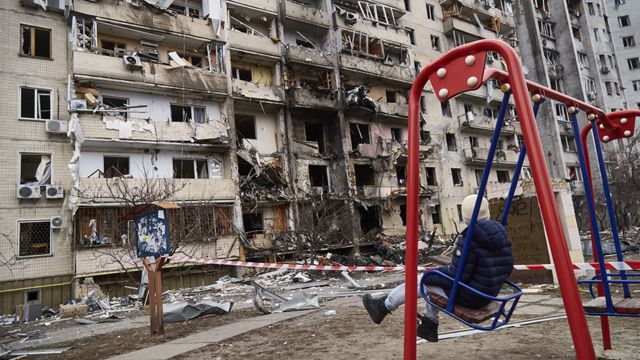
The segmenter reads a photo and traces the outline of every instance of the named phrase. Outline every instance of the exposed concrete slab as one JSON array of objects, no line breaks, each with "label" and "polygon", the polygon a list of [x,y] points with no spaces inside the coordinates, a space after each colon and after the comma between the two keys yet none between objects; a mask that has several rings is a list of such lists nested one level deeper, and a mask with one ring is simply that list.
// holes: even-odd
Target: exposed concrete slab
[{"label": "exposed concrete slab", "polygon": [[247,319],[234,323],[214,328],[158,345],[109,358],[107,360],[158,360],[167,359],[232,337],[282,321],[298,317],[312,312],[313,310],[308,311],[303,311],[271,314]]},{"label": "exposed concrete slab", "polygon": [[531,295],[525,294],[521,297],[520,302],[529,303],[539,302],[551,299],[551,295]]},{"label": "exposed concrete slab", "polygon": [[540,302],[540,305],[544,305],[559,306],[563,307],[563,302],[562,298],[554,298]]},{"label": "exposed concrete slab", "polygon": [[533,305],[520,306],[515,310],[518,315],[547,315],[555,312],[559,312],[559,309],[554,307],[544,306],[532,304]]}]

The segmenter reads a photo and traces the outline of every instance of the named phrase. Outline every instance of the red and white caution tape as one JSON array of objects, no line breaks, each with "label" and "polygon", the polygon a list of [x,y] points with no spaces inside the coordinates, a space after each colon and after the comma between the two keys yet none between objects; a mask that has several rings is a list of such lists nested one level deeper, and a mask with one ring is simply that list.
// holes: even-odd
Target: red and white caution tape
[{"label": "red and white caution tape", "polygon": [[[345,266],[323,265],[309,265],[285,263],[275,263],[253,262],[237,261],[218,259],[207,259],[187,257],[171,256],[165,257],[172,261],[182,263],[191,263],[215,265],[223,265],[241,267],[259,268],[280,269],[303,270],[336,271],[404,271],[404,266]],[[625,262],[606,262],[607,270],[640,270],[640,261],[629,261]],[[514,270],[553,270],[554,264],[530,264],[528,265],[514,265]],[[574,263],[572,267],[576,270],[599,270],[598,263]],[[434,269],[436,267],[418,267],[418,270],[422,271]]]}]

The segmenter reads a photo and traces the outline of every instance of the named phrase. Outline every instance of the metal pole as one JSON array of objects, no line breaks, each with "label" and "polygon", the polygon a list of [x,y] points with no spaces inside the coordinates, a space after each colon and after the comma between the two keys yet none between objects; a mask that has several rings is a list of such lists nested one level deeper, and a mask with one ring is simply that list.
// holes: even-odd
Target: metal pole
[{"label": "metal pole", "polygon": [[[610,294],[610,290],[606,273],[606,267],[602,250],[596,215],[595,204],[591,184],[584,182],[585,194],[589,211],[589,216],[591,224],[592,233],[596,243],[596,247],[597,257],[599,265],[599,269],[602,275],[601,280],[603,287],[605,299],[606,300],[607,312],[613,312],[613,306]],[[578,152],[581,170],[584,179],[588,178],[589,174],[583,152],[583,145],[580,136],[577,118],[577,109],[570,107],[569,109],[573,130]]]},{"label": "metal pole", "polygon": [[[519,157],[515,168],[510,187],[508,194],[506,198],[503,212],[501,218],[501,224],[505,227],[509,214],[511,205],[516,189],[517,185],[526,155],[526,147],[524,143],[519,145],[521,145]],[[545,99],[540,95],[540,100],[534,104],[533,109],[534,115],[536,118],[540,105]]]},{"label": "metal pole", "polygon": [[[606,316],[600,316],[600,320],[602,336],[603,346],[604,350],[612,350],[612,345],[609,322],[609,318]],[[589,221],[591,244],[592,242],[592,247],[593,259],[597,258],[596,244],[591,224]],[[591,125],[589,123],[581,132],[581,136],[582,144],[587,144],[588,134],[591,129]],[[583,146],[583,151],[585,162],[586,169],[591,169],[589,155],[587,146]],[[598,296],[603,296],[604,293],[602,283],[597,283],[597,292]],[[588,175],[588,179],[583,178],[584,182],[588,181],[591,188],[593,188],[593,184],[591,172],[587,171]],[[596,269],[596,275],[600,274],[600,270]]]},{"label": "metal pole", "polygon": [[[591,122],[592,129],[592,133],[594,141],[603,188],[612,233],[615,247],[617,260],[622,263],[623,257],[620,242],[617,223],[614,211],[612,198],[609,185],[608,176],[605,165],[600,142],[598,127],[594,118]],[[631,297],[628,284],[623,283],[623,289],[624,297],[629,298]],[[626,280],[626,274],[624,270],[620,270],[620,274],[621,280]]]}]

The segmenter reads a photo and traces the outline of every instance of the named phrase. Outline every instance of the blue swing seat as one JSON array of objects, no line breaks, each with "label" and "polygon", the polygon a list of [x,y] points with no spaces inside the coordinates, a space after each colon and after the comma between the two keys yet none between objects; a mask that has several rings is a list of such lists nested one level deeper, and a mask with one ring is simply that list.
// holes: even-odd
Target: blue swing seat
[{"label": "blue swing seat", "polygon": [[[590,294],[592,299],[583,304],[586,315],[599,316],[640,317],[640,299],[628,297],[626,298],[616,297],[612,297],[611,300],[613,307],[613,311],[607,310],[606,298],[603,296],[597,296],[594,291],[593,286],[598,284],[602,284],[602,274],[598,274],[590,280],[582,280],[578,281],[578,285],[588,285]],[[621,278],[624,276],[620,273],[607,273],[608,284],[635,285],[640,285],[640,280],[629,280],[625,279],[615,280],[608,278]],[[630,272],[625,272],[624,277],[640,277],[640,273]]]},{"label": "blue swing seat", "polygon": [[[424,290],[424,286],[420,286],[420,294],[426,302],[434,306],[451,317],[472,328],[479,330],[490,331],[507,324],[522,294],[522,289],[512,282],[506,281],[505,284],[513,293],[502,297],[495,297],[479,291],[462,282],[457,283],[462,287],[485,299],[490,300],[489,304],[477,309],[467,308],[459,305],[455,305],[452,312],[447,310],[449,299],[432,293],[427,295]],[[454,283],[455,279],[437,270],[431,270],[424,273],[421,280],[421,284],[424,284],[427,275],[433,275],[442,277]],[[493,321],[488,325],[477,325],[493,318]],[[511,302],[511,306],[507,309],[506,305]]]}]

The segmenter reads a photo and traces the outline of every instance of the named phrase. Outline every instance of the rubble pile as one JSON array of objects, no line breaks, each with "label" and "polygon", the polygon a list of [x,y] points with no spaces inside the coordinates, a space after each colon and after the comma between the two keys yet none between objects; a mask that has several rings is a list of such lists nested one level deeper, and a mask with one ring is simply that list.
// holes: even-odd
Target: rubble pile
[{"label": "rubble pile", "polygon": [[248,175],[241,177],[240,182],[241,195],[243,202],[258,203],[258,201],[273,201],[292,200],[292,196],[288,193],[286,181],[282,174],[282,161],[280,157],[269,161],[262,160],[255,151],[239,149],[238,156],[248,163],[252,165],[252,169]]},{"label": "rubble pile", "polygon": [[[621,244],[621,249],[623,253],[634,252],[640,252],[640,227],[632,227],[619,232]],[[613,240],[613,233],[609,230],[600,231],[601,243],[602,241],[603,256],[617,254]],[[593,254],[591,238],[590,232],[586,231],[582,231],[580,234],[582,245],[583,254],[587,256],[592,256]]]}]

